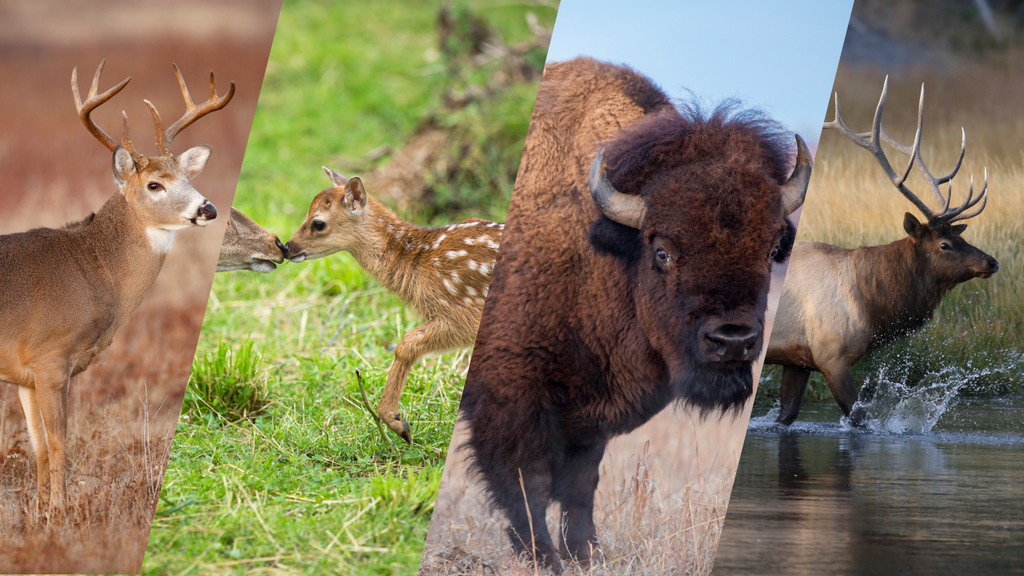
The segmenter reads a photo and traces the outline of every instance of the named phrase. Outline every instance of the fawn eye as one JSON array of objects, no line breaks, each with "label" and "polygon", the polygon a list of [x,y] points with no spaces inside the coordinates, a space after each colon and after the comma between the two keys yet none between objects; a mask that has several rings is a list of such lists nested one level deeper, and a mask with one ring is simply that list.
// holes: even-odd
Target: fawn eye
[{"label": "fawn eye", "polygon": [[940,242],[940,249],[944,251],[950,251],[952,250],[951,246],[947,243],[946,242],[942,242],[941,244]]},{"label": "fawn eye", "polygon": [[155,192],[163,189],[162,185],[156,182],[150,182],[147,186],[148,190]]},{"label": "fawn eye", "polygon": [[318,220],[314,220],[312,223],[312,228],[316,231],[322,231],[326,228],[326,224],[324,221]]}]

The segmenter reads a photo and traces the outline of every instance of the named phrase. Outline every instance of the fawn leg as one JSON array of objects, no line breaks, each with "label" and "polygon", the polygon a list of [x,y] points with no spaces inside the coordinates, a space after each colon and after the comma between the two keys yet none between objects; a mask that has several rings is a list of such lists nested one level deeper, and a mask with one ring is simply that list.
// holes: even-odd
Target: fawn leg
[{"label": "fawn leg", "polygon": [[378,410],[378,416],[391,430],[411,444],[411,431],[408,423],[399,412],[400,401],[411,367],[423,356],[457,347],[461,344],[458,339],[457,334],[449,325],[441,321],[435,320],[411,330],[404,335],[395,350],[395,359],[388,373]]},{"label": "fawn leg", "polygon": [[804,368],[793,365],[784,365],[780,390],[781,411],[776,421],[788,426],[795,420],[799,412],[801,401],[809,379],[810,371]]}]

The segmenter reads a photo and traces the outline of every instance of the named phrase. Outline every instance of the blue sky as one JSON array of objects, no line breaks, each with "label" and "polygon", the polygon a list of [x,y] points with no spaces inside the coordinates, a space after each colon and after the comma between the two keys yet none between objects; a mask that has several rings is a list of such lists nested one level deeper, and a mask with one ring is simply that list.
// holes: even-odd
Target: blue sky
[{"label": "blue sky", "polygon": [[724,99],[737,96],[747,108],[759,108],[791,130],[799,133],[814,147],[818,141],[844,39],[853,0],[727,0],[718,2],[691,0],[561,0],[548,55],[549,63],[584,55],[615,63],[627,64],[651,78],[673,99],[691,100],[692,95],[710,107]]}]

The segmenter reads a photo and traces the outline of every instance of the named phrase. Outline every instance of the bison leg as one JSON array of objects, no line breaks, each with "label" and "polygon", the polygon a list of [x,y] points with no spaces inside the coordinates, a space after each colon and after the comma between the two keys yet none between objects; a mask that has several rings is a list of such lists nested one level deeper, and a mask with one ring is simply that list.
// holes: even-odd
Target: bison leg
[{"label": "bison leg", "polygon": [[550,502],[551,473],[540,473],[521,470],[521,486],[517,477],[517,490],[504,496],[499,504],[505,511],[510,523],[507,532],[516,555],[527,554],[535,563],[543,562],[556,574],[561,573],[561,564],[546,524],[546,510]]},{"label": "bison leg", "polygon": [[418,327],[404,334],[395,351],[395,359],[388,373],[385,386],[378,409],[378,416],[391,430],[411,444],[411,430],[409,424],[400,414],[399,409],[400,400],[412,366],[425,355],[472,344],[472,340],[468,344],[460,340],[457,331],[442,321],[434,321]]},{"label": "bison leg", "polygon": [[834,367],[822,367],[822,372],[825,376],[831,391],[835,399],[845,415],[849,418],[851,424],[855,426],[862,426],[866,414],[863,407],[858,407],[855,411],[854,407],[858,399],[858,393],[850,366],[841,365]]},{"label": "bison leg", "polygon": [[801,400],[809,380],[810,370],[795,365],[784,365],[780,393],[781,410],[776,422],[789,426],[796,419],[800,409]]},{"label": "bison leg", "polygon": [[599,466],[605,450],[605,441],[591,446],[570,449],[561,470],[556,475],[558,480],[555,490],[556,498],[561,504],[564,522],[563,535],[560,547],[561,554],[566,560],[575,559],[583,566],[588,566],[593,558],[600,558],[600,551],[593,516],[594,495],[599,481]]}]

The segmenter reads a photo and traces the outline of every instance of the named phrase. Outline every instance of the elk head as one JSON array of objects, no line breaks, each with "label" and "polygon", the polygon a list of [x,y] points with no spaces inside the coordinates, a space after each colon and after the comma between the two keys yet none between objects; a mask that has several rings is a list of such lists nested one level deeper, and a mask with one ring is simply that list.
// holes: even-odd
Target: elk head
[{"label": "elk head", "polygon": [[[616,255],[630,263],[637,318],[651,345],[664,359],[677,396],[704,410],[738,408],[752,393],[752,364],[763,347],[764,321],[772,262],[785,257],[785,240],[792,241],[792,226],[786,218],[802,204],[811,171],[811,156],[802,139],[797,135],[797,164],[790,178],[781,184],[785,162],[780,153],[765,145],[764,135],[741,123],[727,123],[714,129],[701,127],[665,138],[660,149],[625,152],[615,140],[610,173],[622,191],[615,188],[605,172],[603,148],[592,162],[589,180],[590,193],[604,217],[591,228],[591,243],[600,251]],[[677,148],[677,156],[659,171],[646,172],[623,161],[621,156],[668,158],[667,148]],[[685,144],[691,135],[695,144]]]},{"label": "elk head", "polygon": [[[987,203],[988,177],[986,168],[982,190],[975,196],[975,183],[972,175],[966,199],[959,206],[951,206],[952,192],[951,181],[959,171],[966,151],[966,137],[963,129],[960,155],[951,172],[944,176],[938,177],[932,175],[920,155],[923,124],[924,84],[921,88],[917,128],[912,147],[901,144],[886,132],[881,121],[886,100],[888,76],[886,77],[872,123],[872,131],[864,133],[854,133],[842,120],[837,93],[835,97],[835,119],[824,124],[825,128],[836,130],[855,143],[869,151],[894,185],[925,217],[924,224],[908,211],[904,218],[904,228],[908,235],[918,267],[928,271],[927,278],[937,285],[949,288],[976,277],[987,278],[998,271],[998,261],[965,241],[961,236],[967,225],[954,223],[980,215]],[[915,164],[941,208],[932,210],[905,184],[911,170]],[[882,140],[910,159],[901,174],[895,171],[882,150]],[[943,195],[940,186],[948,183],[947,194]]]},{"label": "elk head", "polygon": [[371,226],[366,217],[366,210],[368,196],[359,177],[347,178],[323,166],[324,171],[335,186],[323,190],[316,195],[301,226],[286,245],[285,257],[294,262],[300,262],[305,260],[324,257],[339,251],[353,251],[361,248],[363,239],[367,237],[367,228]]},{"label": "elk head", "polygon": [[87,97],[83,103],[79,93],[76,67],[72,74],[72,90],[79,116],[90,133],[113,153],[112,167],[114,182],[133,212],[133,217],[145,226],[154,248],[159,252],[169,251],[174,231],[192,226],[204,226],[217,217],[217,208],[192,187],[190,182],[203,171],[212,151],[209,145],[195,146],[176,157],[171,150],[171,143],[178,133],[204,115],[222,108],[233,98],[235,87],[233,81],[226,95],[217,98],[213,72],[210,76],[210,99],[198,107],[193,103],[179,69],[173,66],[186,107],[186,114],[164,131],[159,112],[149,100],[143,100],[151,111],[155,125],[158,156],[147,157],[137,151],[130,138],[127,115],[122,111],[123,133],[120,143],[107,135],[91,118],[90,113],[122,90],[132,78],[127,78],[102,94],[98,94],[99,81],[105,63],[104,59],[97,68]]}]

